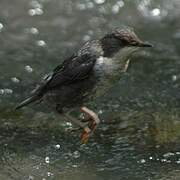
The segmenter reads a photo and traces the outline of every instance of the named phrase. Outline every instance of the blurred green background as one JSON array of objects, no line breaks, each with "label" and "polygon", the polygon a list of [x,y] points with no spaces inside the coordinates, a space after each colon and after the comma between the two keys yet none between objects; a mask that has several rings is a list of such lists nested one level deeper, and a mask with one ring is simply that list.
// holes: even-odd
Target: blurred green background
[{"label": "blurred green background", "polygon": [[[180,83],[180,4],[180,0],[57,0],[0,0],[0,132],[0,180],[47,180],[51,179],[56,180],[132,180],[180,180],[180,175],[180,99],[180,93],[179,89]],[[106,32],[123,25],[132,27],[141,38],[154,44],[154,48],[138,52],[132,59],[129,69],[109,93],[92,104],[103,120],[96,132],[87,145],[80,145],[79,138],[80,131],[72,131],[72,125],[64,121],[47,107],[40,105],[27,107],[18,112],[13,112],[13,107],[21,100],[26,97],[43,75],[50,71],[81,46],[85,41],[102,37]]]}]

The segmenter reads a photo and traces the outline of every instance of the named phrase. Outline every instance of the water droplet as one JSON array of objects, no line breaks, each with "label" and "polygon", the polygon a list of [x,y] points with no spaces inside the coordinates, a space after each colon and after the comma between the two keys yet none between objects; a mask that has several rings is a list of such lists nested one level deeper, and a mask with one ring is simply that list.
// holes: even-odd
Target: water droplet
[{"label": "water droplet", "polygon": [[112,13],[117,14],[119,11],[120,7],[116,4],[112,6]]},{"label": "water droplet", "polygon": [[11,81],[15,83],[19,83],[20,81],[18,78],[14,77],[13,78],[12,76]]},{"label": "water droplet", "polygon": [[177,160],[179,161],[176,161],[177,164],[180,164],[180,159]]},{"label": "water droplet", "polygon": [[36,42],[38,46],[42,47],[46,46],[46,42],[43,40],[39,40]]},{"label": "water droplet", "polygon": [[53,175],[53,173],[49,172],[47,172],[47,176],[49,177]]},{"label": "water droplet", "polygon": [[36,169],[39,170],[41,168],[38,166],[36,166]]},{"label": "water droplet", "polygon": [[142,159],[138,162],[142,163],[142,164],[146,162],[146,160],[144,159]]},{"label": "water droplet", "polygon": [[3,95],[4,93],[4,89],[0,89],[0,94]]},{"label": "water droplet", "polygon": [[61,145],[60,147],[60,144],[56,144],[55,147],[56,149],[60,149]]},{"label": "water droplet", "polygon": [[31,66],[27,65],[26,64],[25,69],[28,73],[32,73],[33,72],[33,68]]},{"label": "water droplet", "polygon": [[28,13],[30,16],[41,15],[44,13],[42,9],[40,8],[36,8],[34,9],[30,9],[29,8]]},{"label": "water droplet", "polygon": [[42,9],[40,8],[36,8],[35,11],[36,11],[36,15],[42,15],[44,13]]},{"label": "water droplet", "polygon": [[32,16],[36,15],[36,13],[35,9],[29,9],[28,12],[29,15]]},{"label": "water droplet", "polygon": [[105,3],[106,0],[94,0],[96,4],[101,4]]},{"label": "water droplet", "polygon": [[159,16],[160,14],[160,9],[158,8],[156,8],[151,11],[152,16]]},{"label": "water droplet", "polygon": [[174,156],[175,154],[171,152],[169,152],[165,154],[164,153],[163,157],[167,158],[171,156]]},{"label": "water droplet", "polygon": [[12,94],[13,92],[13,90],[8,88],[5,88],[4,90],[4,94]]},{"label": "water droplet", "polygon": [[149,159],[152,160],[153,159],[150,155]]},{"label": "water droplet", "polygon": [[117,2],[118,6],[122,8],[124,6],[124,2],[125,1],[121,0]]},{"label": "water droplet", "polygon": [[154,146],[158,149],[159,147],[160,149],[160,145],[159,145]]},{"label": "water droplet", "polygon": [[175,75],[172,76],[172,81],[176,81],[177,80],[177,76]]},{"label": "water droplet", "polygon": [[50,158],[49,157],[45,157],[45,163],[49,164],[50,162]]},{"label": "water droplet", "polygon": [[2,23],[0,23],[0,32],[3,28],[4,27]]},{"label": "water droplet", "polygon": [[30,27],[30,31],[29,29],[30,33],[31,33],[35,35],[36,35],[40,32],[39,31],[37,28],[33,27],[31,29]]},{"label": "water droplet", "polygon": [[79,158],[80,156],[80,155],[79,151],[75,151],[73,154],[74,159],[75,158]]},{"label": "water droplet", "polygon": [[71,127],[72,125],[72,123],[70,122],[66,122],[66,125]]},{"label": "water droplet", "polygon": [[103,110],[99,110],[98,114],[102,114],[103,112]]},{"label": "water droplet", "polygon": [[166,162],[168,160],[166,159],[161,159],[161,162]]}]

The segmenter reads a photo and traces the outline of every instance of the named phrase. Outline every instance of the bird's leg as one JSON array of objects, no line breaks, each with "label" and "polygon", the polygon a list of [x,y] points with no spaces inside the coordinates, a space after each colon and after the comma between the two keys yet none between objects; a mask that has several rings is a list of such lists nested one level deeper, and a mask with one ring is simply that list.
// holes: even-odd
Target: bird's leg
[{"label": "bird's leg", "polygon": [[100,122],[100,120],[97,114],[91,110],[86,107],[81,107],[81,111],[85,114],[89,121],[88,126],[90,129],[90,131],[86,131],[86,130],[85,128],[81,136],[81,141],[84,143],[86,143],[88,140],[90,136],[95,130],[97,126]]},{"label": "bird's leg", "polygon": [[70,115],[70,112],[63,113],[63,118],[64,116],[65,120],[70,121],[75,124],[82,128],[83,128],[83,133],[81,135],[81,141],[82,143],[86,143],[88,140],[90,136],[93,133],[100,121],[97,114],[91,110],[86,107],[81,107],[81,111],[85,114],[88,119],[88,122],[83,122],[75,118]]},{"label": "bird's leg", "polygon": [[90,132],[91,131],[87,124],[88,123],[84,123],[70,115],[70,113],[63,113],[63,118],[64,116],[65,120],[70,121],[75,124],[84,129],[85,131]]}]

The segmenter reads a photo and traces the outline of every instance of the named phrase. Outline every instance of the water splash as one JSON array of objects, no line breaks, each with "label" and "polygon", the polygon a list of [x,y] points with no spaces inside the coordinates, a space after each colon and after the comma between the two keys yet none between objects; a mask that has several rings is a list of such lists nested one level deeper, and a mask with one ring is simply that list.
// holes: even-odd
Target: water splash
[{"label": "water splash", "polygon": [[45,47],[46,46],[46,42],[43,40],[40,40],[36,41],[36,44],[41,47]]},{"label": "water splash", "polygon": [[28,73],[32,73],[33,72],[33,68],[29,65],[27,65],[26,64],[25,69]]},{"label": "water splash", "polygon": [[158,8],[156,8],[151,11],[152,16],[160,16],[161,12],[162,11]]},{"label": "water splash", "polygon": [[29,8],[28,13],[30,16],[41,15],[44,13],[42,9],[40,8],[36,8],[34,9],[30,9]]},{"label": "water splash", "polygon": [[13,92],[13,90],[8,88],[3,88],[5,89],[0,89],[0,95],[5,95],[14,93]]},{"label": "water splash", "polygon": [[12,76],[11,81],[15,83],[19,83],[20,81],[17,77],[13,77]]},{"label": "water splash", "polygon": [[50,159],[47,155],[47,157],[45,157],[45,163],[49,164],[50,163]]}]

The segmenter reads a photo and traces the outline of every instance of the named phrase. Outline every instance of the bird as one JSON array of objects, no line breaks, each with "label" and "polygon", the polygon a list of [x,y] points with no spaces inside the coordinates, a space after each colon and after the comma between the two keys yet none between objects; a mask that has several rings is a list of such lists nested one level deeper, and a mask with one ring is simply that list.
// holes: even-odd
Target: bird
[{"label": "bird", "polygon": [[[42,101],[49,102],[64,119],[73,123],[74,123],[83,129],[81,136],[81,142],[86,143],[97,127],[100,122],[100,119],[97,113],[87,107],[85,104],[90,101],[94,101],[97,97],[101,97],[105,93],[119,80],[123,73],[127,71],[132,54],[137,51],[142,47],[152,47],[152,44],[141,40],[131,28],[115,28],[115,29],[106,34],[102,37],[100,39],[87,41],[82,47],[67,58],[50,73],[42,78],[42,79],[31,93],[30,96],[16,106],[15,109],[17,110],[32,103]],[[86,117],[85,121],[73,117],[70,113],[73,109],[79,107]]]}]

